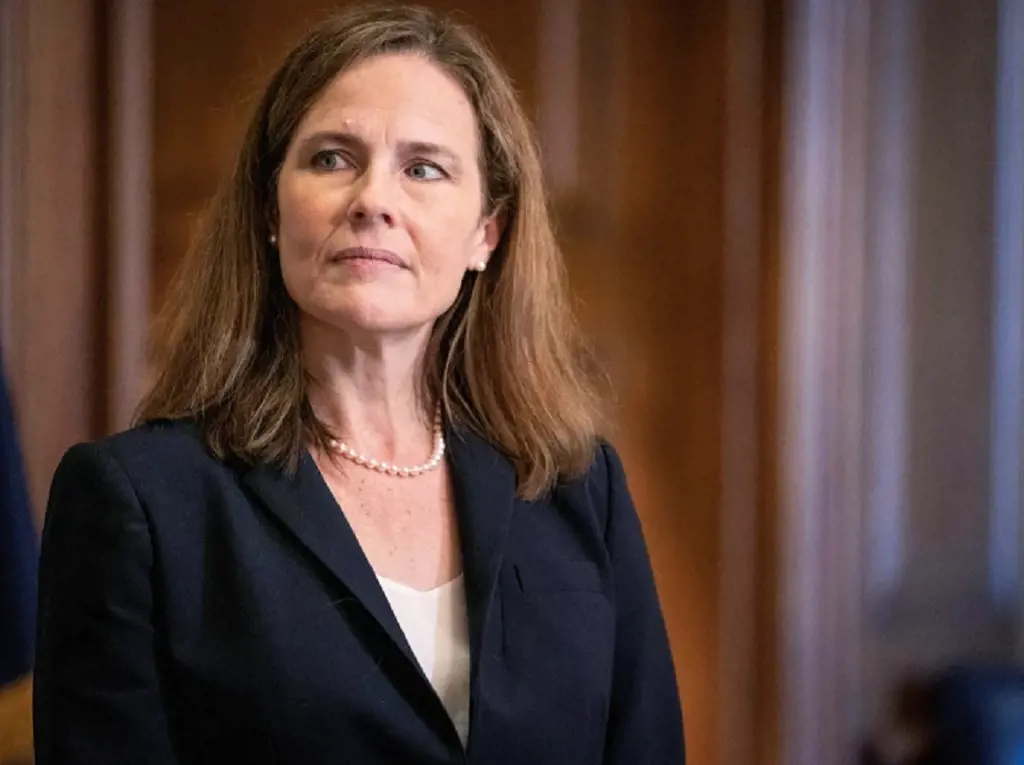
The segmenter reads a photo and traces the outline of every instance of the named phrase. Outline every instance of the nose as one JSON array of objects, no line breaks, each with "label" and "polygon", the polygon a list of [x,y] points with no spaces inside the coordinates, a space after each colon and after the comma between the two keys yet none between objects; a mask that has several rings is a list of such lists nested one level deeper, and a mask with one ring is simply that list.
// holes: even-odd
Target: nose
[{"label": "nose", "polygon": [[371,227],[378,224],[392,226],[395,222],[393,191],[386,173],[376,172],[371,168],[365,172],[355,188],[348,212],[349,221],[355,227]]}]

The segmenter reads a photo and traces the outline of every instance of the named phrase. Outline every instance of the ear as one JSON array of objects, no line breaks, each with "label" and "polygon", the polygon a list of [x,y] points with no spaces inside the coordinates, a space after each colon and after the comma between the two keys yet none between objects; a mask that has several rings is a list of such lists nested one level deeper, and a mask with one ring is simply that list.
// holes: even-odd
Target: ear
[{"label": "ear", "polygon": [[468,267],[475,268],[481,263],[486,263],[490,256],[499,244],[504,228],[504,215],[497,211],[483,218],[477,232],[477,236]]},{"label": "ear", "polygon": [[488,253],[492,253],[497,247],[503,233],[505,226],[504,214],[500,211],[495,211],[484,220],[484,230],[486,245]]},{"label": "ear", "polygon": [[267,230],[267,237],[276,247],[276,241],[279,236],[279,215],[276,203],[268,206],[264,213],[264,218],[266,222]]}]

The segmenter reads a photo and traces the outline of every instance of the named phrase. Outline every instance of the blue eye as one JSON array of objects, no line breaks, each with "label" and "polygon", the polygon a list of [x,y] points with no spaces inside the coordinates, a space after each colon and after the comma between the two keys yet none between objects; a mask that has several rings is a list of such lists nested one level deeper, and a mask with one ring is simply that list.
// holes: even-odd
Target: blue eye
[{"label": "blue eye", "polygon": [[416,162],[408,167],[406,172],[412,179],[423,181],[433,181],[442,180],[449,176],[439,167],[433,163],[425,162]]},{"label": "blue eye", "polygon": [[344,156],[336,150],[325,150],[316,153],[313,157],[312,164],[315,169],[325,171],[333,171],[341,169],[347,169],[349,165]]}]

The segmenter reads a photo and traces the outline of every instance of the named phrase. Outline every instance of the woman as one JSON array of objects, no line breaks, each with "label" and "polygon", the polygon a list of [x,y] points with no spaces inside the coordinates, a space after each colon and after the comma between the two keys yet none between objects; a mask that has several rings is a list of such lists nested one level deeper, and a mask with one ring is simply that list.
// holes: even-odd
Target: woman
[{"label": "woman", "polygon": [[54,477],[43,544],[35,736],[41,765],[89,763],[554,763],[683,763],[681,718],[669,646],[639,525],[616,453],[599,439],[601,405],[566,306],[563,269],[550,226],[534,139],[506,75],[472,32],[424,9],[351,10],[316,27],[283,62],[252,119],[235,169],[169,298],[161,327],[156,379],[134,430],[68,451]]}]

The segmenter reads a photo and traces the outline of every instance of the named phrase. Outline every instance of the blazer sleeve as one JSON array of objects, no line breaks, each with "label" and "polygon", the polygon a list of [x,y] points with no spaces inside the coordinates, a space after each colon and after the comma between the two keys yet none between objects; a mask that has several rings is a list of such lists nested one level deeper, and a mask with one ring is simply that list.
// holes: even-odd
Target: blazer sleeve
[{"label": "blazer sleeve", "polygon": [[76,765],[90,763],[169,765],[175,763],[156,666],[152,584],[154,556],[146,517],[129,479],[114,457],[100,444],[74,446],[64,457],[54,475],[44,528],[41,555],[39,616],[34,701],[36,765]]},{"label": "blazer sleeve", "polygon": [[606,542],[612,562],[617,609],[616,638],[610,707],[604,761],[605,765],[685,765],[685,754],[682,715],[675,673],[667,633],[639,520],[629,493],[621,461],[611,445],[605,445],[609,502],[606,535]]}]

